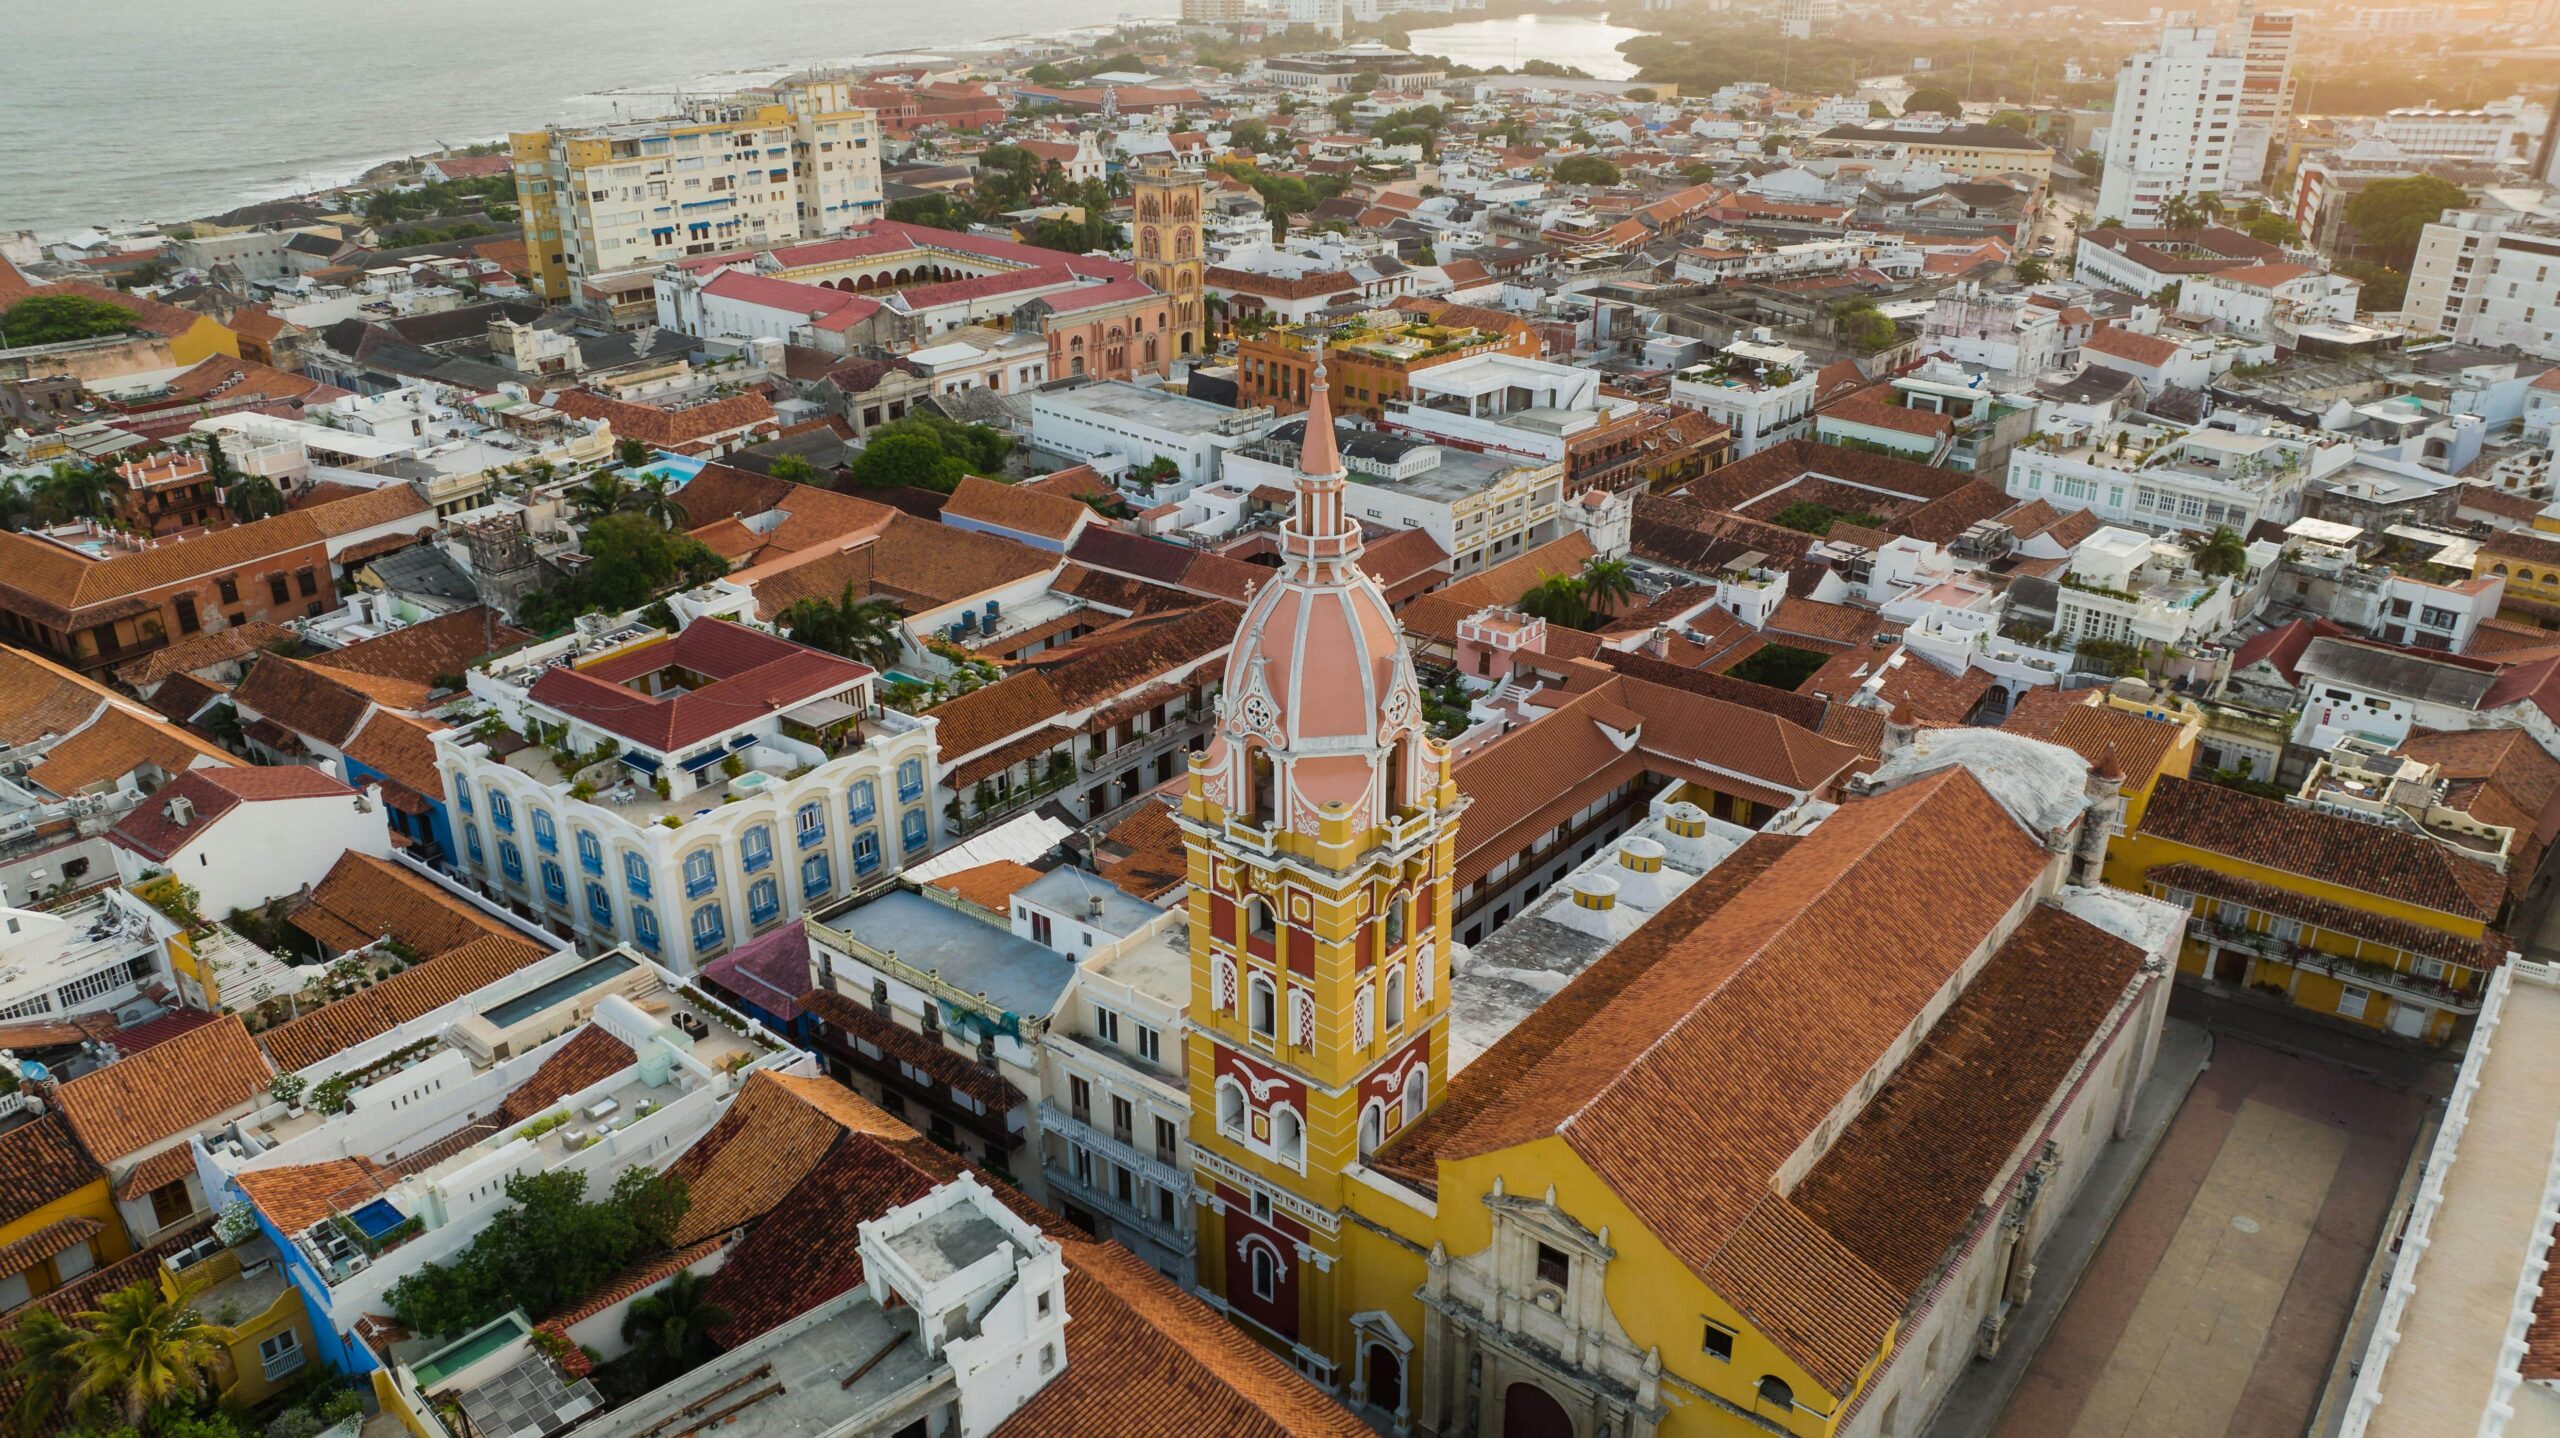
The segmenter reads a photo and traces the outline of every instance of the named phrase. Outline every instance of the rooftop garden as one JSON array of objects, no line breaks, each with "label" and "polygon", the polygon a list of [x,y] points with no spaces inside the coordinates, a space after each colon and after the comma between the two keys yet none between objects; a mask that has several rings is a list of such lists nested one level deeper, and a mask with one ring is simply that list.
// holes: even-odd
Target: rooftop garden
[{"label": "rooftop garden", "polygon": [[1857,528],[1878,529],[1885,524],[1884,516],[1869,512],[1843,512],[1824,504],[1807,501],[1787,506],[1772,517],[1772,521],[1781,526],[1818,536],[1827,535],[1835,525],[1845,523]]}]

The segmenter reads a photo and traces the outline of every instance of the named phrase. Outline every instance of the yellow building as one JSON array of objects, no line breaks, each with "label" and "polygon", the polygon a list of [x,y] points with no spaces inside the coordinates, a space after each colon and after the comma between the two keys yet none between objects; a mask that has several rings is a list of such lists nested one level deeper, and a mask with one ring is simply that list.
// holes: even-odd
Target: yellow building
[{"label": "yellow building", "polygon": [[2136,680],[2129,695],[2119,696],[2112,689],[2062,690],[2038,688],[2020,697],[2000,726],[2005,730],[2064,745],[2099,770],[2117,775],[2123,804],[2121,826],[2128,831],[2138,826],[2160,778],[2188,778],[2195,762],[2197,741],[2203,727],[2203,714],[2193,703],[2173,696],[2150,696]]},{"label": "yellow building", "polygon": [[2473,569],[2476,574],[2505,581],[2500,613],[2508,617],[2532,621],[2560,616],[2560,517],[2537,513],[2531,530],[2498,530],[2482,541]]},{"label": "yellow building", "polygon": [[313,1331],[301,1293],[286,1276],[270,1241],[261,1236],[238,1248],[225,1248],[181,1269],[158,1264],[152,1278],[166,1298],[184,1301],[207,1321],[232,1331],[215,1365],[214,1392],[223,1408],[249,1408],[297,1385],[316,1356]]},{"label": "yellow building", "polygon": [[2506,900],[2505,875],[2458,845],[2419,832],[2193,780],[2164,780],[2138,827],[2128,834],[2109,867],[2114,881],[2188,907],[2194,915],[2179,962],[2180,974],[2191,981],[2252,990],[2364,1027],[2439,1044],[2453,1039],[2478,1008],[2485,974],[2505,960],[2506,939],[2493,927]]},{"label": "yellow building", "polygon": [[1201,352],[1205,345],[1205,245],[1203,224],[1208,186],[1203,171],[1174,164],[1168,157],[1153,157],[1131,175],[1136,278],[1173,300],[1174,354],[1187,357]]},{"label": "yellow building", "polygon": [[590,127],[560,127],[511,135],[509,148],[534,286],[549,300],[569,300],[588,277],[706,255],[787,244],[843,231],[875,220],[882,211],[879,128],[873,112],[854,103],[852,81],[820,77],[795,77],[737,95],[691,101],[677,115]]},{"label": "yellow building", "polygon": [[114,1262],[132,1251],[105,1172],[81,1150],[61,1116],[49,1115],[0,1134],[0,1312],[11,1310],[105,1264]]},{"label": "yellow building", "polygon": [[[2092,887],[2119,787],[2060,746],[1979,729],[1912,746],[1839,809],[1756,834],[1665,795],[1648,825],[1500,931],[1452,978],[1449,882],[1463,813],[1444,750],[1421,729],[1410,663],[1344,514],[1324,371],[1318,367],[1280,577],[1255,593],[1229,658],[1218,737],[1193,761],[1181,819],[1190,877],[1192,1140],[1202,1290],[1219,1309],[1386,1430],[1563,1438],[1907,1432],[2029,1296],[2038,1241],[2128,1119],[2157,1040],[2181,914],[2166,904]],[[1537,723],[1628,727],[1624,713],[1559,713]]]}]

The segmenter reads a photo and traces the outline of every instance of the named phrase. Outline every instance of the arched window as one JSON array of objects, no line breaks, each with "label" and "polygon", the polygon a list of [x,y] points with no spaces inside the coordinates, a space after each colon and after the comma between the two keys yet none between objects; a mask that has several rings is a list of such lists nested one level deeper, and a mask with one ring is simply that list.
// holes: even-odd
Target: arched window
[{"label": "arched window", "polygon": [[780,910],[779,889],[774,879],[768,876],[757,880],[750,886],[748,897],[751,923],[763,924],[779,916]]},{"label": "arched window", "polygon": [[910,758],[901,762],[897,770],[900,799],[912,800],[921,796],[923,792],[923,767],[920,759]]},{"label": "arched window", "polygon": [[866,874],[879,866],[879,845],[877,837],[872,831],[866,830],[855,835],[850,849],[856,874]]},{"label": "arched window", "polygon": [[715,903],[704,905],[695,910],[691,919],[691,930],[696,951],[711,949],[725,940],[725,920],[720,906]]},{"label": "arched window", "polygon": [[1764,1375],[1758,1382],[1758,1394],[1760,1401],[1783,1412],[1792,1411],[1795,1405],[1791,1387],[1786,1381],[1775,1375]]},{"label": "arched window", "polygon": [[660,932],[653,910],[644,906],[634,906],[632,913],[632,926],[635,943],[646,951],[656,952],[660,946]]},{"label": "arched window", "polygon": [[813,802],[800,805],[795,818],[799,845],[804,848],[813,846],[824,838],[825,817],[823,804]]},{"label": "arched window", "polygon": [[530,818],[531,830],[537,849],[546,853],[556,853],[558,848],[556,830],[551,815],[546,811],[537,809],[531,812]]},{"label": "arched window", "polygon": [[1302,1164],[1304,1149],[1304,1132],[1303,1123],[1295,1109],[1284,1104],[1273,1109],[1271,1126],[1273,1155],[1280,1161],[1295,1166]]},{"label": "arched window", "polygon": [[1223,1013],[1234,1012],[1236,1000],[1236,969],[1232,960],[1220,954],[1212,962],[1212,1004],[1216,1011]]},{"label": "arched window", "polygon": [[1313,998],[1305,988],[1293,987],[1290,992],[1292,1021],[1291,1028],[1293,1045],[1302,1048],[1311,1048],[1315,1042],[1315,1019]]},{"label": "arched window", "polygon": [[505,793],[493,790],[489,795],[490,816],[494,828],[501,833],[512,832],[515,827],[511,800]]},{"label": "arched window", "polygon": [[716,883],[715,861],[710,849],[698,849],[686,855],[683,864],[687,897],[699,897],[710,892]]},{"label": "arched window", "polygon": [[1249,1267],[1252,1292],[1258,1300],[1271,1301],[1276,1297],[1279,1270],[1277,1253],[1266,1242],[1249,1245]]},{"label": "arched window", "polygon": [[1249,900],[1247,904],[1248,932],[1251,937],[1267,940],[1275,936],[1275,925],[1272,905],[1264,898],[1256,897]]},{"label": "arched window", "polygon": [[848,792],[848,816],[851,821],[857,823],[868,821],[876,812],[876,790],[873,781],[863,778],[852,784]]},{"label": "arched window", "polygon": [[750,873],[762,870],[773,861],[773,835],[769,826],[757,825],[746,830],[741,839],[741,866]]},{"label": "arched window", "polygon": [[1408,1075],[1404,1086],[1403,1101],[1403,1117],[1406,1125],[1416,1121],[1422,1116],[1427,1100],[1427,1066],[1417,1063]]},{"label": "arched window", "polygon": [[476,828],[465,827],[464,834],[469,860],[476,865],[485,865],[485,861],[482,842]]},{"label": "arched window", "polygon": [[575,839],[580,867],[588,874],[599,875],[603,873],[603,847],[600,839],[591,831],[581,829],[576,832]]},{"label": "arched window", "polygon": [[1269,1039],[1276,1039],[1278,1016],[1276,988],[1268,977],[1256,973],[1249,982],[1249,1021],[1252,1032],[1257,1036]]},{"label": "arched window", "polygon": [[523,878],[523,865],[521,853],[514,841],[502,839],[498,843],[500,865],[505,877],[511,882],[521,882]]},{"label": "arched window", "polygon": [[1363,1108],[1358,1125],[1358,1155],[1365,1160],[1380,1144],[1383,1134],[1383,1106],[1374,1100]]},{"label": "arched window", "polygon": [[[2492,575],[2498,577],[2505,577],[2508,572],[2507,566],[2502,562],[2493,564],[2491,571]],[[467,813],[469,805],[466,801],[463,806]]]},{"label": "arched window", "polygon": [[1391,898],[1387,905],[1384,923],[1384,943],[1391,950],[1401,945],[1406,934],[1406,905],[1400,895]]},{"label": "arched window", "polygon": [[1385,1022],[1388,1029],[1392,1030],[1402,1026],[1405,1018],[1405,1003],[1406,983],[1404,969],[1400,966],[1389,972],[1385,989]]},{"label": "arched window", "polygon": [[1375,1005],[1375,990],[1364,982],[1355,993],[1353,1004],[1353,1031],[1352,1040],[1355,1046],[1365,1047],[1371,1042],[1376,1032]]},{"label": "arched window", "polygon": [[614,923],[612,904],[609,892],[602,883],[590,882],[585,885],[587,905],[591,919],[598,927],[611,928]]},{"label": "arched window", "polygon": [[825,854],[817,854],[804,861],[802,873],[805,898],[815,899],[825,894],[831,887],[831,867]]},{"label": "arched window", "polygon": [[646,858],[640,852],[626,850],[624,856],[624,869],[627,889],[636,897],[649,898],[652,892],[652,875]]},{"label": "arched window", "polygon": [[1218,1125],[1221,1132],[1231,1136],[1241,1136],[1246,1132],[1247,1104],[1245,1092],[1241,1085],[1231,1078],[1222,1078],[1218,1084]]},{"label": "arched window", "polygon": [[908,810],[902,819],[901,828],[902,847],[908,851],[913,851],[921,848],[926,844],[928,827],[925,812],[921,808]]},{"label": "arched window", "polygon": [[452,785],[452,792],[457,806],[461,812],[467,815],[473,813],[473,803],[469,786],[466,781],[455,779]]}]

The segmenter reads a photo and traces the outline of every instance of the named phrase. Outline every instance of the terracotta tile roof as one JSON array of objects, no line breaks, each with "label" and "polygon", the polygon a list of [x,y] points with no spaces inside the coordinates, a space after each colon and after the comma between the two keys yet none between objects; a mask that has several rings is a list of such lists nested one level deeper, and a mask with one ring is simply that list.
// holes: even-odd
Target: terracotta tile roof
[{"label": "terracotta tile roof", "polygon": [[[352,801],[356,792],[324,770],[305,766],[234,767],[186,772],[127,813],[110,832],[112,842],[157,862],[163,862],[242,803],[311,798],[343,797]],[[177,824],[168,815],[169,800],[185,798],[195,811],[186,825]]]},{"label": "terracotta tile roof", "polygon": [[0,1248],[0,1277],[13,1277],[26,1271],[42,1261],[76,1245],[88,1242],[104,1231],[104,1223],[86,1215],[62,1218]]},{"label": "terracotta tile roof", "polygon": [[867,542],[764,558],[732,578],[756,594],[759,617],[769,619],[802,598],[837,599],[849,583],[859,598],[878,595],[915,601],[915,608],[936,607],[982,593],[1055,567],[1057,555],[1000,535],[960,529],[890,511]]},{"label": "terracotta tile roof", "polygon": [[2346,636],[2348,631],[2325,620],[2299,619],[2260,633],[2242,644],[2232,655],[2231,668],[2236,673],[2266,659],[2288,682],[2299,683],[2296,665],[2314,638]]},{"label": "terracotta tile roof", "polygon": [[414,965],[392,977],[259,1034],[258,1041],[281,1071],[300,1070],[391,1030],[515,972],[546,955],[529,941],[492,935],[476,939]]},{"label": "terracotta tile roof", "polygon": [[74,295],[121,309],[133,317],[136,328],[163,338],[173,338],[186,333],[209,317],[149,297],[79,281],[58,281],[38,288],[44,293]]},{"label": "terracotta tile roof", "polygon": [[408,625],[387,634],[313,656],[308,663],[327,670],[387,678],[431,688],[443,687],[440,681],[462,675],[477,660],[533,637],[527,632],[508,624],[487,606],[477,606]]},{"label": "terracotta tile roof", "polygon": [[[548,668],[528,691],[530,699],[663,754],[701,743],[761,715],[782,710],[849,686],[874,673],[866,666],[727,620],[701,619],[686,625],[672,640],[628,650],[579,669]],[[625,686],[646,675],[679,666],[710,681],[661,698]]]},{"label": "terracotta tile roof", "polygon": [[722,398],[681,410],[670,410],[618,400],[581,390],[568,390],[552,396],[550,406],[574,418],[606,420],[618,436],[632,437],[662,448],[677,449],[699,444],[711,437],[761,424],[770,426],[778,423],[772,404],[760,393],[754,392]]},{"label": "terracotta tile roof", "polygon": [[998,913],[1008,913],[1012,894],[1041,877],[1039,871],[1009,860],[1000,860],[956,872],[930,882],[929,886],[944,890],[988,910]]},{"label": "terracotta tile roof", "polygon": [[725,558],[734,561],[745,557],[762,546],[765,541],[736,517],[727,517],[690,531],[691,536]]},{"label": "terracotta tile roof", "polygon": [[436,721],[415,719],[387,711],[378,711],[343,749],[347,760],[367,766],[423,798],[442,802],[447,796],[430,735],[444,726]]},{"label": "terracotta tile roof", "polygon": [[589,1024],[554,1051],[527,1079],[510,1092],[500,1107],[497,1121],[502,1125],[526,1122],[542,1115],[565,1099],[633,1066],[638,1061],[632,1047],[599,1025]]},{"label": "terracotta tile roof", "polygon": [[1187,884],[1188,854],[1171,805],[1161,802],[1142,803],[1104,835],[1095,847],[1096,867],[1101,876],[1132,896],[1155,903]]},{"label": "terracotta tile roof", "polygon": [[[356,681],[379,683],[370,676],[328,670],[272,653],[256,658],[234,692],[235,703],[246,713],[271,720],[294,733],[334,748],[343,748],[372,710],[377,699]],[[423,686],[411,686],[393,697],[406,700],[391,707],[422,709],[429,699]]]},{"label": "terracotta tile roof", "polygon": [[[1000,1438],[1082,1438],[1107,1432],[1115,1438],[1183,1438],[1212,1433],[1224,1438],[1361,1438],[1373,1431],[1236,1326],[1118,1245],[1068,1238],[1059,1245],[1068,1268],[1065,1303],[1070,1317],[1066,1368],[993,1431]],[[1147,1394],[1145,1403],[1131,1403],[1132,1394]]]},{"label": "terracotta tile roof", "polygon": [[1004,1114],[1025,1101],[1021,1092],[999,1075],[988,1073],[968,1058],[946,1047],[943,1043],[906,1028],[829,989],[815,989],[801,998],[804,1009],[817,1021],[821,1036],[831,1032],[868,1041],[895,1059],[919,1069],[935,1081],[970,1096],[995,1114]]},{"label": "terracotta tile roof", "polygon": [[2120,329],[2110,324],[2100,326],[2083,343],[2083,350],[2125,360],[2136,365],[2155,368],[2176,358],[2180,352],[2179,346],[2169,341]]},{"label": "terracotta tile roof", "polygon": [[345,854],[313,889],[307,903],[293,915],[293,923],[334,952],[346,952],[391,936],[421,955],[436,957],[481,939],[501,938],[528,950],[535,947],[532,941],[395,862],[357,853]]},{"label": "terracotta tile roof", "polygon": [[1699,1275],[1830,1394],[1846,1395],[1881,1349],[1902,1311],[1903,1297],[1786,1195],[1762,1193]]},{"label": "terracotta tile roof", "polygon": [[1035,740],[1057,726],[1049,723],[1069,711],[1066,702],[1045,674],[1034,671],[1011,675],[933,707],[938,751],[944,763],[952,765],[1015,739]]},{"label": "terracotta tile roof", "polygon": [[2193,862],[2153,866],[2144,876],[2146,883],[2290,917],[2322,929],[2486,971],[2504,963],[2509,942],[2498,930],[2486,929],[2480,942],[2427,925],[2415,923],[2222,873]]},{"label": "terracotta tile roof", "polygon": [[703,982],[733,1002],[750,1004],[787,1026],[796,1022],[802,1013],[801,998],[810,989],[812,978],[806,927],[789,925],[730,950],[702,969]]},{"label": "terracotta tile roof", "polygon": [[1859,507],[1885,513],[1942,497],[1975,482],[1972,477],[1908,460],[1799,439],[1787,441],[1725,466],[1693,482],[1677,498],[1715,510],[1741,511],[1745,506],[1773,505],[1769,513],[1811,495],[1815,481],[1840,486]]},{"label": "terracotta tile roof", "polygon": [[[1478,1155],[1558,1136],[1684,1264],[1710,1282],[1719,1264],[1790,1250],[1791,1220],[1763,1208],[1779,1168],[1902,1035],[2045,872],[2050,857],[1964,769],[1953,769],[1844,805],[1703,916],[1677,901],[1498,1044],[1452,1084],[1452,1099],[1488,1064],[1499,1102],[1471,1101],[1458,1128],[1417,1125],[1442,1160]],[[1595,973],[1608,973],[1599,1004],[1575,1003],[1563,1034],[1538,1026],[1547,1008],[1566,1001]],[[1827,1384],[1840,1376],[1832,1355],[1816,1344],[1791,1352]],[[1630,979],[1615,966],[1629,947],[1661,956]],[[1861,1003],[1839,1004],[1838,974],[1858,973]],[[1521,1032],[1534,1031],[1526,1062],[1502,1055]],[[1714,886],[1738,853],[1691,891]]]},{"label": "terracotta tile roof", "polygon": [[670,1170],[687,1182],[691,1202],[673,1240],[680,1245],[716,1238],[768,1214],[806,1178],[845,1132],[836,1120],[763,1073],[754,1074],[712,1128],[682,1154]]},{"label": "terracotta tile roof", "polygon": [[1834,402],[1820,412],[1823,418],[1941,439],[1953,432],[1953,419],[1944,414],[1892,405],[1864,395],[1852,395]]},{"label": "terracotta tile roof", "polygon": [[51,747],[28,774],[36,785],[55,794],[67,796],[153,766],[168,775],[181,775],[197,768],[236,766],[240,761],[206,740],[167,723],[146,711],[137,712],[120,704],[106,708],[90,725]]},{"label": "terracotta tile roof", "polygon": [[2560,764],[2522,729],[2435,731],[2415,729],[2395,753],[2437,765],[2450,784],[2444,803],[2481,821],[2517,830],[2507,879],[2511,893],[2520,899],[2533,882],[2554,839],[2560,837]]},{"label": "terracotta tile roof", "polygon": [[2013,502],[1999,485],[1975,479],[1951,492],[1922,503],[1887,521],[1886,528],[1891,532],[1941,545],[1951,544],[1978,523],[1996,516]]},{"label": "terracotta tile roof", "polygon": [[2531,651],[2540,651],[2560,642],[2560,633],[2535,625],[2515,622],[2490,616],[2481,619],[2476,626],[2467,652],[2476,656],[2496,658],[2502,661],[2528,657]]},{"label": "terracotta tile roof", "polygon": [[40,656],[16,648],[0,647],[0,740],[22,748],[50,736],[66,735],[88,722],[102,706],[118,698],[105,687]]},{"label": "terracotta tile roof", "polygon": [[234,403],[252,399],[286,402],[306,407],[326,404],[353,393],[303,375],[287,373],[258,362],[213,354],[169,381],[168,403],[200,403],[216,399]]},{"label": "terracotta tile roof", "polygon": [[938,1177],[908,1160],[906,1147],[863,1132],[839,1136],[822,1157],[745,1238],[735,1245],[707,1288],[707,1298],[730,1312],[730,1321],[714,1330],[714,1339],[733,1348],[856,1286],[863,1278],[857,1223],[924,1196],[938,1186]]},{"label": "terracotta tile roof", "polygon": [[181,674],[159,681],[146,701],[159,714],[173,723],[183,726],[190,725],[207,706],[229,694],[229,688],[200,680],[190,675]]},{"label": "terracotta tile roof", "polygon": [[265,1089],[273,1074],[237,1015],[225,1015],[219,1022],[59,1085],[54,1100],[86,1150],[110,1164],[164,1139],[186,1133],[221,1116]]},{"label": "terracotta tile roof", "polygon": [[103,1173],[74,1140],[65,1120],[58,1114],[49,1114],[0,1134],[0,1225],[10,1224],[104,1177]]},{"label": "terracotta tile roof", "polygon": [[1094,519],[1094,511],[1076,499],[970,475],[963,479],[942,510],[945,525],[958,518],[1064,543],[1080,528]]},{"label": "terracotta tile roof", "polygon": [[244,1171],[234,1178],[250,1201],[284,1234],[296,1235],[338,1212],[349,1212],[371,1198],[383,1174],[392,1172],[362,1156]]},{"label": "terracotta tile roof", "polygon": [[272,646],[299,644],[298,636],[282,626],[262,621],[250,622],[189,636],[114,670],[119,681],[139,689],[176,675],[231,662]]},{"label": "terracotta tile roof", "polygon": [[1790,597],[1782,599],[1772,612],[1766,629],[1793,638],[1809,638],[1838,644],[1857,645],[1868,644],[1877,633],[1898,633],[1903,626],[1887,620],[1875,611],[1854,606]]},{"label": "terracotta tile roof", "polygon": [[2139,789],[2148,785],[2184,734],[2181,725],[2110,708],[2099,692],[2038,688],[2024,694],[2000,726],[2004,730],[2062,745],[2096,766],[2112,751],[2127,790]]},{"label": "terracotta tile roof", "polygon": [[2141,969],[2142,950],[2048,904],[2036,907],[1790,1194],[1794,1203],[1852,1252],[1902,1300],[1916,1293],[1962,1234],[1977,1222],[1984,1196],[2060,1092]]},{"label": "terracotta tile roof", "polygon": [[2164,777],[2143,816],[2141,834],[2224,855],[2240,861],[2474,921],[2493,921],[2504,901],[2505,881],[2490,865],[2467,858],[2435,840],[2201,781]]},{"label": "terracotta tile roof", "polygon": [[157,1153],[139,1163],[114,1185],[113,1194],[118,1201],[128,1201],[145,1195],[195,1173],[195,1168],[191,1148],[181,1145]]}]

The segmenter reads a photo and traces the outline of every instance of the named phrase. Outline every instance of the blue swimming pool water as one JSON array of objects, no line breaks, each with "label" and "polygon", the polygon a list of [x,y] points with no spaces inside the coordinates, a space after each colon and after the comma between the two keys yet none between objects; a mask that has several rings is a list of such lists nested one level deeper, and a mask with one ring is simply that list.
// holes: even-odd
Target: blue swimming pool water
[{"label": "blue swimming pool water", "polygon": [[895,669],[885,671],[884,678],[892,684],[902,684],[925,685],[927,681]]},{"label": "blue swimming pool water", "polygon": [[482,1017],[501,1031],[636,967],[636,960],[625,954],[609,953],[483,1012]]},{"label": "blue swimming pool water", "polygon": [[680,488],[699,473],[706,462],[702,460],[661,454],[649,464],[636,469],[626,468],[622,473],[635,484],[651,478],[663,478],[671,487]]},{"label": "blue swimming pool water", "polygon": [[375,1199],[356,1210],[348,1216],[368,1238],[377,1240],[405,1221],[405,1216],[388,1199]]}]

